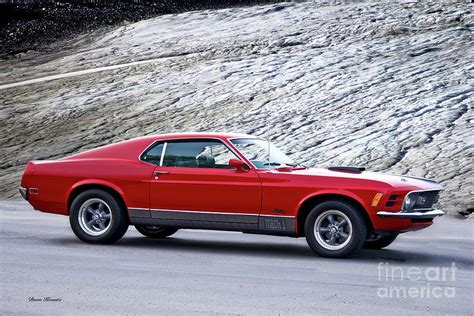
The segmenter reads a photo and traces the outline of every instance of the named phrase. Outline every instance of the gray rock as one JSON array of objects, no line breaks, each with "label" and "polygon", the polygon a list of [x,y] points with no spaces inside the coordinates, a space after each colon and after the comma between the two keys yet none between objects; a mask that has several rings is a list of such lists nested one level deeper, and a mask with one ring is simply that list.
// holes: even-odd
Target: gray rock
[{"label": "gray rock", "polygon": [[[10,198],[17,198],[17,188],[24,165],[30,159],[53,159],[117,141],[147,134],[184,131],[233,131],[265,136],[269,133],[273,141],[288,151],[295,160],[311,166],[350,165],[364,166],[371,170],[425,177],[437,180],[446,187],[440,203],[450,212],[463,211],[473,207],[474,90],[473,71],[473,5],[464,3],[443,3],[442,10],[430,3],[358,3],[345,2],[340,4],[314,3],[289,3],[280,9],[274,5],[190,12],[163,16],[120,27],[111,32],[95,32],[93,44],[81,37],[64,42],[68,48],[49,55],[34,53],[0,63],[0,149],[0,196]],[[50,77],[58,74],[67,74],[60,78]]]}]

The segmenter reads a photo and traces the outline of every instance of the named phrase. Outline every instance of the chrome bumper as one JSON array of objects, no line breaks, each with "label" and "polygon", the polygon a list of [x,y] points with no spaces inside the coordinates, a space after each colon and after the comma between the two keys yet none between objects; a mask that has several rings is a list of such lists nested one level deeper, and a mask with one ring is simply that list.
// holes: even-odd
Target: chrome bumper
[{"label": "chrome bumper", "polygon": [[377,215],[383,217],[393,217],[399,218],[420,219],[432,219],[438,216],[442,216],[445,215],[444,211],[440,210],[430,210],[432,211],[422,212],[391,212],[381,211],[377,212]]},{"label": "chrome bumper", "polygon": [[26,200],[28,200],[28,193],[27,188],[21,187],[19,187],[19,191],[22,197]]}]

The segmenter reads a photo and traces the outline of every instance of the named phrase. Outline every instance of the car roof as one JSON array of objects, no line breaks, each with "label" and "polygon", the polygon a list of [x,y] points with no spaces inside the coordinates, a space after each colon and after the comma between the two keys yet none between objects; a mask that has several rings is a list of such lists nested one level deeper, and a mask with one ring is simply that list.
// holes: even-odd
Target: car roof
[{"label": "car roof", "polygon": [[231,138],[258,138],[251,135],[239,133],[173,133],[171,134],[164,134],[144,136],[130,139],[100,147],[76,154],[63,158],[65,160],[95,158],[109,158],[130,159],[134,159],[147,148],[152,144],[157,141],[177,139],[190,139],[211,138],[224,140]]},{"label": "car roof", "polygon": [[144,136],[143,138],[153,138],[156,140],[169,139],[192,138],[216,138],[220,139],[237,138],[258,138],[255,136],[242,133],[231,133],[221,132],[217,133],[201,132],[189,132],[187,133],[178,133],[160,134],[148,136]]}]

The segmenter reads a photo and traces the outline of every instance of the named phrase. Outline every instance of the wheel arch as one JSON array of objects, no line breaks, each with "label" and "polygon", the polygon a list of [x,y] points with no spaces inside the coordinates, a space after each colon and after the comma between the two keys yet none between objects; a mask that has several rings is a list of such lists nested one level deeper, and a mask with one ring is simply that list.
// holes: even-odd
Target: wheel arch
[{"label": "wheel arch", "polygon": [[298,236],[305,236],[304,228],[306,219],[312,209],[318,204],[326,201],[333,200],[337,200],[345,202],[353,206],[360,212],[364,219],[367,225],[367,229],[370,230],[372,229],[372,223],[363,202],[359,197],[355,196],[349,192],[322,192],[320,193],[312,194],[301,201],[298,207],[296,219],[296,231]]},{"label": "wheel arch", "polygon": [[67,204],[67,210],[69,215],[73,201],[76,197],[83,192],[88,190],[95,189],[102,190],[110,194],[115,197],[122,208],[127,212],[126,200],[123,191],[117,186],[109,182],[101,180],[84,180],[86,181],[81,181],[72,186],[68,193]]}]

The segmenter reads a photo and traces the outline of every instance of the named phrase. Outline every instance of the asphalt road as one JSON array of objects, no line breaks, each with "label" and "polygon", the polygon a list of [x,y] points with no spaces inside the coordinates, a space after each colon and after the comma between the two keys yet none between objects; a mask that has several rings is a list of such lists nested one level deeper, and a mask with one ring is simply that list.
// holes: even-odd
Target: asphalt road
[{"label": "asphalt road", "polygon": [[79,241],[70,230],[67,217],[35,212],[25,202],[0,202],[1,291],[0,314],[110,314],[292,314],[428,314],[437,313],[472,314],[474,291],[474,221],[445,217],[440,219],[429,229],[400,236],[395,243],[386,250],[375,251],[364,250],[350,258],[339,260],[321,258],[312,253],[303,239],[264,236],[225,232],[184,230],[165,240],[154,240],[143,237],[132,227],[118,244],[103,246],[89,245]]}]

